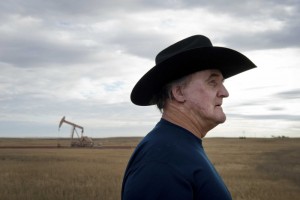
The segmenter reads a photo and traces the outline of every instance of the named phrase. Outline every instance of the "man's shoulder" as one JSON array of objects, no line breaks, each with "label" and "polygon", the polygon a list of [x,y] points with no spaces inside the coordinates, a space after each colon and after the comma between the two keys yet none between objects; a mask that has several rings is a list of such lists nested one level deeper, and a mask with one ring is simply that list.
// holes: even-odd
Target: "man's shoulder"
[{"label": "man's shoulder", "polygon": [[173,124],[172,123],[162,119],[145,137],[141,142],[142,144],[144,143],[148,143],[152,144],[165,146],[170,147],[175,147],[178,145],[186,148],[201,147],[202,147],[202,141],[190,132],[187,130],[177,125]]},{"label": "man's shoulder", "polygon": [[180,133],[173,132],[168,129],[161,128],[159,129],[155,129],[148,134],[139,144],[136,149],[135,154],[142,159],[146,161],[166,162],[170,163],[175,162],[177,163],[178,160],[193,160],[199,156],[195,155],[198,154],[202,151],[202,146],[196,141],[190,139],[189,136],[183,134],[189,134],[184,132]]}]

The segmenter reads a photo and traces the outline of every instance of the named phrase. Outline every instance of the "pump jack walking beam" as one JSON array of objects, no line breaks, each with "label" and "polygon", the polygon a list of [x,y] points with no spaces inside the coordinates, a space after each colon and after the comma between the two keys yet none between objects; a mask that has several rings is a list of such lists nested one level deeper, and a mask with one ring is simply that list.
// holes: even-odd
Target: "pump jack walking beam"
[{"label": "pump jack walking beam", "polygon": [[61,120],[59,124],[59,130],[63,123],[66,123],[74,127],[73,128],[73,129],[77,128],[81,129],[81,137],[84,131],[84,128],[83,127],[76,124],[68,121],[66,120],[65,119],[65,115]]}]

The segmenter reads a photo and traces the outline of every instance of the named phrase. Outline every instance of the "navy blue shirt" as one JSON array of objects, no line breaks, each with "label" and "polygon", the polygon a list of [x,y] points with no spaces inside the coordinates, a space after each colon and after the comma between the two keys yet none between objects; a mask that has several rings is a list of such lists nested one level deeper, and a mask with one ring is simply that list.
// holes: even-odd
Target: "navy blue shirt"
[{"label": "navy blue shirt", "polygon": [[202,140],[198,138],[190,132],[183,128],[162,119],[155,127],[140,143],[135,150],[129,162],[124,176],[122,190],[122,200],[169,200],[231,200],[231,196],[227,188],[219,175],[207,157],[202,145]]}]

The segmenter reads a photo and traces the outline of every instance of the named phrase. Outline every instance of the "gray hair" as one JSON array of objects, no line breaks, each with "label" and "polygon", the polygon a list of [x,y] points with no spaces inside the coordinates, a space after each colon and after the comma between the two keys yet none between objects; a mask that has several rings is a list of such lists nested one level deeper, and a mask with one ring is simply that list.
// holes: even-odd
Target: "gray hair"
[{"label": "gray hair", "polygon": [[172,88],[175,86],[179,86],[183,87],[187,85],[188,84],[190,80],[189,76],[185,76],[181,78],[173,81],[167,84],[152,98],[151,102],[152,104],[156,104],[157,107],[160,111],[162,113],[168,99],[172,100],[174,97],[172,92]]}]

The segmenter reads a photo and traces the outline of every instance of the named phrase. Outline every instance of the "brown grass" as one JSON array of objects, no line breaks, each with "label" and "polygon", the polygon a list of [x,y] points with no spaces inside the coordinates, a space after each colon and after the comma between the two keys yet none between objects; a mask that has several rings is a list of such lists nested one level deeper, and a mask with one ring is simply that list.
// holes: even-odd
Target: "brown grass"
[{"label": "brown grass", "polygon": [[[133,149],[63,149],[59,148],[49,149],[26,149],[0,148],[0,194],[1,200],[24,200],[28,199],[33,200],[53,199],[57,200],[82,199],[92,199],[115,200],[120,199],[121,183],[125,168]],[[295,200],[299,198],[300,194],[300,139],[216,139],[206,138],[203,142],[208,155],[224,179],[235,200],[265,200],[269,199],[276,200]],[[57,140],[11,139],[0,139],[0,146],[41,145],[57,145]],[[137,144],[140,138],[108,138],[95,140],[102,145],[129,146]],[[62,140],[63,144],[68,146],[68,140]]]},{"label": "brown grass", "polygon": [[208,154],[215,166],[222,176],[227,184],[232,194],[234,200],[265,200],[269,199],[276,200],[282,200],[286,199],[293,200],[299,199],[300,193],[300,139],[206,139],[205,144]]}]

